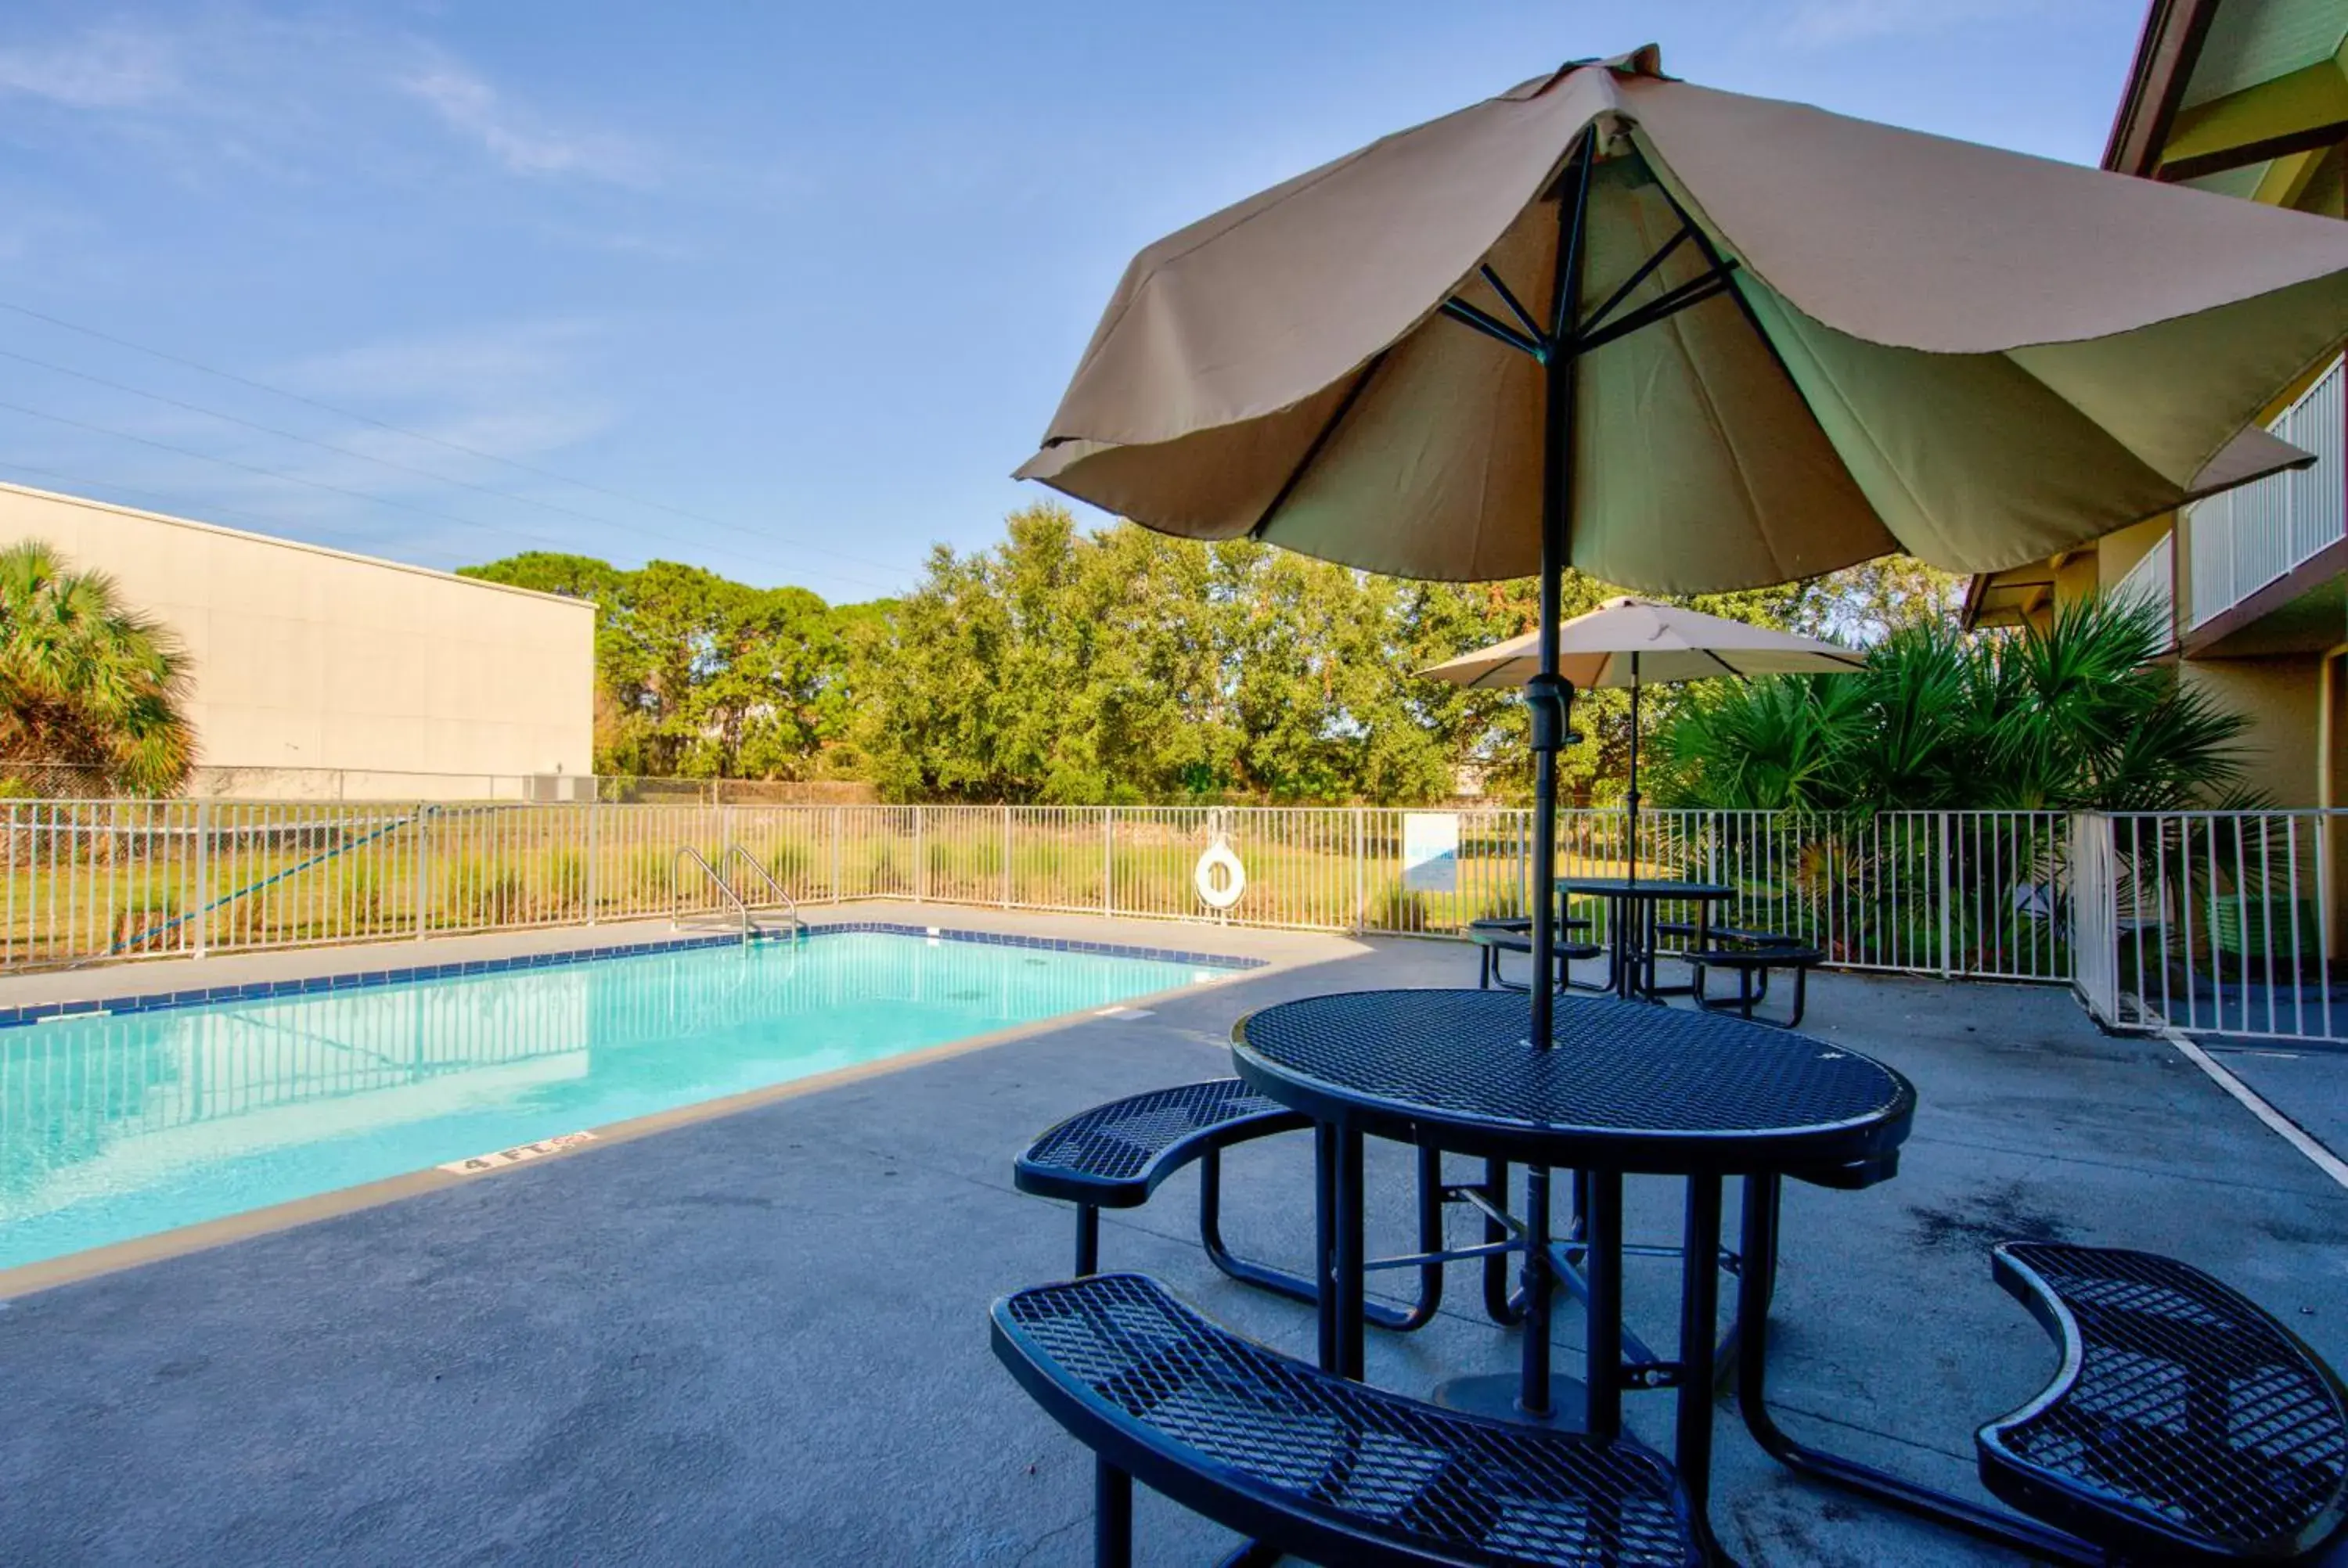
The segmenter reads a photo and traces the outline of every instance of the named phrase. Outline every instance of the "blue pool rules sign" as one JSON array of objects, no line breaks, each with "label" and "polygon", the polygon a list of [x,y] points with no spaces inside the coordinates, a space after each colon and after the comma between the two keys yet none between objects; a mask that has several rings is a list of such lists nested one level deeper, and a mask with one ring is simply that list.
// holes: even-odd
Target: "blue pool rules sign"
[{"label": "blue pool rules sign", "polygon": [[1454,893],[1457,891],[1459,819],[1456,813],[1406,813],[1403,820],[1403,885],[1407,891]]}]

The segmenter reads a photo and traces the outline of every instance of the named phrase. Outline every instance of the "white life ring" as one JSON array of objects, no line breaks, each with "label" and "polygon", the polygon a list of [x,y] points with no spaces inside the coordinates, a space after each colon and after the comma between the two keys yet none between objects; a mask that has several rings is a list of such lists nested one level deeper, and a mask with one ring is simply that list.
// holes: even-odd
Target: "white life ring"
[{"label": "white life ring", "polygon": [[[1243,864],[1221,837],[1218,837],[1201,855],[1194,869],[1194,885],[1201,901],[1216,911],[1226,911],[1235,906],[1244,893],[1247,878]],[[1219,866],[1225,872],[1225,877],[1220,884],[1214,873]]]}]

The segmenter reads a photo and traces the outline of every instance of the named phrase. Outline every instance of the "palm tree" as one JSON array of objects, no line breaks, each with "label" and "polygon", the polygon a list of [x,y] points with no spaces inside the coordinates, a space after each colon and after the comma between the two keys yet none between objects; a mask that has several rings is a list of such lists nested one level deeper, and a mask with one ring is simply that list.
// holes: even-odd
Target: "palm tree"
[{"label": "palm tree", "polygon": [[187,654],[168,630],[124,603],[113,581],[102,572],[71,570],[58,552],[42,541],[26,540],[0,549],[0,775],[27,764],[60,764],[89,768],[108,793],[168,794],[183,784],[194,762],[196,738],[183,708],[191,679]]},{"label": "palm tree", "polygon": [[1866,670],[1849,675],[1766,678],[1696,694],[1665,738],[1664,791],[1671,804],[1724,808],[1799,809],[1858,815],[1918,809],[2162,811],[2214,803],[2240,783],[2247,718],[2226,710],[2155,658],[2163,641],[2156,612],[2131,602],[2089,599],[2065,607],[2049,627],[1969,639],[1950,625],[1922,625],[1898,631],[1871,651]]}]

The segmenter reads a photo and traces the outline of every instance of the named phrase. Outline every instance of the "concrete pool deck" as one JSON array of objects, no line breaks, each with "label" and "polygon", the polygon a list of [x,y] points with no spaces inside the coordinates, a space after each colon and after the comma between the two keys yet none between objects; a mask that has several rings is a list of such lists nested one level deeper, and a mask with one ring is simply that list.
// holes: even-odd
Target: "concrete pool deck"
[{"label": "concrete pool deck", "polygon": [[[1026,1402],[986,1351],[985,1306],[1001,1292],[1066,1273],[1074,1230],[1068,1211],[1012,1192],[1010,1157],[1041,1126],[1108,1096],[1227,1071],[1231,1021],[1267,1001],[1344,988],[1472,982],[1473,954],[1456,945],[864,904],[839,916],[1269,957],[1274,966],[1103,1015],[1024,1027],[986,1046],[831,1082],[748,1109],[15,1298],[0,1312],[0,1562],[180,1563],[524,1562],[1078,1564],[1089,1561],[1088,1457]],[[2348,1195],[2163,1040],[2102,1037],[2062,990],[1820,975],[1807,1029],[1881,1058],[1916,1081],[1921,1104],[1900,1178],[1859,1194],[1790,1188],[1773,1378],[1796,1433],[1943,1485],[1971,1489],[1971,1430],[2038,1389],[2053,1363],[2043,1332],[1991,1283],[1984,1249],[2003,1235],[2052,1235],[2171,1252],[2228,1278],[2348,1367]],[[1715,1517],[1729,1550],[1752,1563],[1975,1563],[2005,1560],[1970,1542],[1778,1473],[1724,1410]],[[1148,1269],[1211,1315],[1294,1352],[1310,1353],[1311,1314],[1223,1280],[1197,1249],[1187,1174],[1142,1210],[1104,1216],[1106,1265]],[[1304,1140],[1284,1137],[1227,1156],[1227,1231],[1241,1249],[1296,1260],[1311,1223]],[[1419,1336],[1372,1335],[1371,1380],[1419,1393],[1452,1373],[1511,1366],[1515,1340],[1478,1314],[1472,1274],[1454,1269],[1445,1315]],[[1205,1563],[1225,1544],[1216,1531],[1146,1493],[1139,1504],[1144,1563]],[[1374,1238],[1406,1237],[1406,1155],[1374,1145]],[[1633,1231],[1661,1240],[1675,1232],[1673,1184],[1633,1180]],[[1673,1266],[1632,1266],[1633,1323],[1667,1325]],[[1653,1440],[1667,1434],[1668,1396],[1631,1399],[1632,1424]],[[1563,1311],[1559,1343],[1578,1348],[1579,1315]]]}]

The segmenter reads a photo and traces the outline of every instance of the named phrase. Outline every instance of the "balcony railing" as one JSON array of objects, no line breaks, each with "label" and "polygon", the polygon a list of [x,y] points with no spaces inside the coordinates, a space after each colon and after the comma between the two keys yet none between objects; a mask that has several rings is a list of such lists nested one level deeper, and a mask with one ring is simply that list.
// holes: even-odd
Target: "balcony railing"
[{"label": "balcony railing", "polygon": [[2160,651],[2165,652],[2175,646],[2174,536],[2165,536],[2116,584],[2111,596],[2116,600],[2147,605],[2157,611],[2164,632]]},{"label": "balcony railing", "polygon": [[2317,456],[2312,466],[2273,476],[2202,501],[2188,509],[2191,624],[2197,628],[2245,600],[2343,536],[2343,501],[2348,501],[2348,486],[2343,486],[2344,405],[2343,363],[2336,359],[2317,381],[2267,427],[2276,436]]}]

